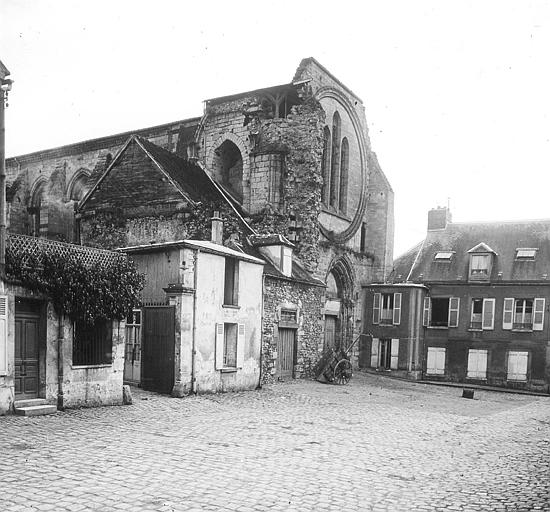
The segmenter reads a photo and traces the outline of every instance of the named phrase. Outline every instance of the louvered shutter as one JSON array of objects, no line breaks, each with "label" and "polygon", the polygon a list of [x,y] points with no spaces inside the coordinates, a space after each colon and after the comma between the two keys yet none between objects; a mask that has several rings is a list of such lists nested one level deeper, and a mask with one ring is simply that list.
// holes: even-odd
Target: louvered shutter
[{"label": "louvered shutter", "polygon": [[381,295],[380,293],[376,293],[374,294],[373,303],[373,324],[379,324],[380,320],[380,311]]},{"label": "louvered shutter", "polygon": [[215,341],[215,368],[219,369],[223,368],[224,356],[224,323],[219,323],[214,327],[216,328]]},{"label": "louvered shutter", "polygon": [[460,299],[456,297],[451,297],[449,300],[449,304],[448,327],[458,327],[459,313]]},{"label": "louvered shutter", "polygon": [[510,330],[513,326],[513,318],[514,302],[515,302],[514,298],[504,298],[503,319],[503,323],[502,328]]},{"label": "louvered shutter", "polygon": [[436,350],[436,373],[439,374],[444,374],[445,370],[445,363],[446,349],[444,348],[439,348],[437,349]]},{"label": "louvered shutter", "polygon": [[393,319],[393,324],[396,325],[400,325],[401,315],[401,310],[402,294],[400,293],[394,293]]},{"label": "louvered shutter", "polygon": [[508,357],[507,380],[517,380],[522,381],[526,380],[527,376],[528,356],[528,352],[521,352],[511,351],[508,353]]},{"label": "louvered shutter", "polygon": [[8,370],[7,348],[8,342],[8,299],[7,295],[0,295],[0,375],[7,374]]},{"label": "louvered shutter", "polygon": [[493,330],[494,328],[495,298],[490,298],[488,299],[484,299],[483,302],[482,325],[482,329],[489,330]]},{"label": "louvered shutter", "polygon": [[244,361],[245,339],[245,324],[238,324],[237,348],[237,357],[236,364],[237,368],[242,368]]},{"label": "louvered shutter", "polygon": [[377,338],[372,338],[371,347],[371,367],[376,368],[378,367],[378,357],[379,343],[379,339]]},{"label": "louvered shutter", "polygon": [[431,309],[431,301],[430,297],[425,297],[424,299],[423,312],[423,326],[427,327],[428,326],[430,325]]},{"label": "louvered shutter", "polygon": [[390,368],[393,369],[398,369],[398,365],[399,343],[399,339],[392,339],[391,342],[391,355]]},{"label": "louvered shutter", "polygon": [[534,298],[534,310],[533,331],[542,331],[543,329],[544,320],[545,300],[544,298]]}]

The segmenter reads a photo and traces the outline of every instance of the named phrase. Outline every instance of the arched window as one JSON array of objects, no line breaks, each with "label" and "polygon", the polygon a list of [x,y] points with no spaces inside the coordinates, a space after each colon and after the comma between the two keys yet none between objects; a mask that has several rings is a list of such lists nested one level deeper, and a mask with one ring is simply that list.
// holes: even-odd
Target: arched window
[{"label": "arched window", "polygon": [[347,138],[344,137],[342,141],[341,150],[340,174],[339,193],[339,197],[338,202],[340,211],[344,213],[348,212],[347,211],[347,192],[348,184],[349,162],[349,146]]},{"label": "arched window", "polygon": [[31,199],[31,206],[28,211],[31,215],[31,221],[30,232],[31,236],[40,237],[47,237],[48,229],[48,215],[47,206],[45,203],[45,197],[46,181],[44,180],[36,186]]},{"label": "arched window", "polygon": [[217,179],[242,203],[243,198],[243,161],[241,153],[236,144],[229,140],[225,140],[215,151],[214,164],[214,171]]},{"label": "arched window", "polygon": [[331,135],[329,127],[325,125],[324,132],[323,150],[322,159],[322,171],[323,183],[321,197],[324,204],[328,206],[330,202],[329,194],[330,186],[330,171],[331,149]]},{"label": "arched window", "polygon": [[336,111],[333,116],[332,137],[332,151],[331,166],[330,189],[330,197],[329,204],[338,210],[339,181],[340,161],[340,148],[341,140],[340,142],[341,122],[340,115]]},{"label": "arched window", "polygon": [[89,188],[88,185],[89,176],[89,172],[84,169],[80,169],[74,176],[68,188],[68,199],[76,202],[80,202],[85,195]]},{"label": "arched window", "polygon": [[338,278],[332,270],[327,276],[326,285],[327,286],[326,291],[326,297],[331,299],[342,298],[342,288]]}]

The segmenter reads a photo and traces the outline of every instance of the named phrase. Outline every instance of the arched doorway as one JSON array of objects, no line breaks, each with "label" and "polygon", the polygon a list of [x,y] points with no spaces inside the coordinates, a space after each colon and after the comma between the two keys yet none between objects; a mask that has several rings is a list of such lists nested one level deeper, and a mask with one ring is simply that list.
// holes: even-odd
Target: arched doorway
[{"label": "arched doorway", "polygon": [[347,347],[351,340],[349,338],[352,334],[348,325],[348,320],[353,316],[353,273],[351,265],[347,258],[343,257],[335,261],[331,266],[326,278],[325,325],[325,338],[324,342],[325,348],[331,348],[338,349]]},{"label": "arched doorway", "polygon": [[241,204],[243,200],[243,160],[241,152],[236,144],[229,140],[225,140],[214,152],[213,165],[213,169],[215,176],[228,190]]}]

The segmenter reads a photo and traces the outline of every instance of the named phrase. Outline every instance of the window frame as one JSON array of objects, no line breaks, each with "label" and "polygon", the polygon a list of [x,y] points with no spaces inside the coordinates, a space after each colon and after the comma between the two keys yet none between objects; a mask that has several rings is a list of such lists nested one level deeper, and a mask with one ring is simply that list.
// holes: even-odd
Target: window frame
[{"label": "window frame", "polygon": [[[496,302],[496,298],[486,298],[474,297],[471,301],[470,325],[469,330],[475,331],[494,330],[495,316]],[[477,301],[481,301],[481,313],[474,313],[474,306]],[[474,320],[474,314],[479,315],[479,320]]]},{"label": "window frame", "polygon": [[[468,349],[467,369],[466,378],[474,380],[487,380],[488,365],[489,359],[489,351],[486,349]],[[473,355],[484,356],[485,364],[485,370],[480,370],[479,360],[476,361],[476,369],[470,369],[470,363]]]},{"label": "window frame", "polygon": [[[223,322],[215,324],[215,333],[214,362],[216,370],[234,372],[243,367],[244,361],[244,353],[246,338],[246,328],[244,323],[234,322]],[[235,352],[235,365],[228,365],[226,356],[227,350],[227,333],[229,330],[226,326],[235,326],[236,339]]]},{"label": "window frame", "polygon": [[239,268],[240,260],[226,255],[224,265],[223,307],[239,307]]},{"label": "window frame", "polygon": [[[492,254],[488,252],[478,252],[470,254],[469,271],[469,279],[476,281],[485,281],[489,280],[491,274],[492,268]],[[474,270],[474,262],[479,258],[483,258],[486,262],[486,267],[476,267]]]},{"label": "window frame", "polygon": [[[430,346],[427,348],[426,359],[426,375],[444,375],[446,368],[446,347],[438,347]],[[441,358],[437,355],[443,353],[443,365],[441,369],[438,363],[441,362]],[[431,360],[434,364],[430,367],[430,362]],[[432,355],[432,357],[429,356]],[[433,369],[433,371],[430,370]]]},{"label": "window frame", "polygon": [[[72,367],[87,367],[110,366],[113,364],[113,337],[112,320],[106,320],[102,319],[97,321],[92,327],[81,321],[73,322],[72,359]],[[90,336],[104,337],[101,346],[89,347],[90,344],[86,338]],[[86,360],[83,356],[90,355],[90,351],[95,355],[100,355],[97,359]],[[84,330],[84,339],[80,338],[79,331]],[[97,343],[97,338],[94,338],[91,343]],[[88,347],[88,355],[84,352]],[[105,332],[96,332],[101,329]],[[89,328],[93,328],[92,333]],[[89,345],[86,348],[85,344]]]},{"label": "window frame", "polygon": [[[452,296],[448,297],[435,297],[427,296],[424,297],[423,312],[423,326],[427,328],[438,329],[458,328],[460,317],[460,297],[456,297]],[[442,301],[446,299],[448,300],[447,313],[447,321],[446,325],[432,325],[433,319],[433,300]]]},{"label": "window frame", "polygon": [[[507,353],[507,358],[506,369],[507,371],[506,376],[506,380],[516,382],[526,382],[528,379],[529,368],[530,356],[529,351],[509,350]],[[510,372],[511,358],[512,354],[514,356],[521,356],[525,358],[525,371],[524,378],[515,378],[510,375],[524,375],[518,372]]]}]

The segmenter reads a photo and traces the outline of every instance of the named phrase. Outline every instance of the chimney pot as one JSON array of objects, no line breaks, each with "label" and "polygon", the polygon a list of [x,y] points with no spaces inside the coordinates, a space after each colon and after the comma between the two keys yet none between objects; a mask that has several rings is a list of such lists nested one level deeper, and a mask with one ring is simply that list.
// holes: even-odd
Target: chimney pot
[{"label": "chimney pot", "polygon": [[211,219],[212,224],[211,225],[211,241],[217,244],[222,245],[223,241],[223,221],[221,217],[219,211],[214,211],[214,215]]}]

